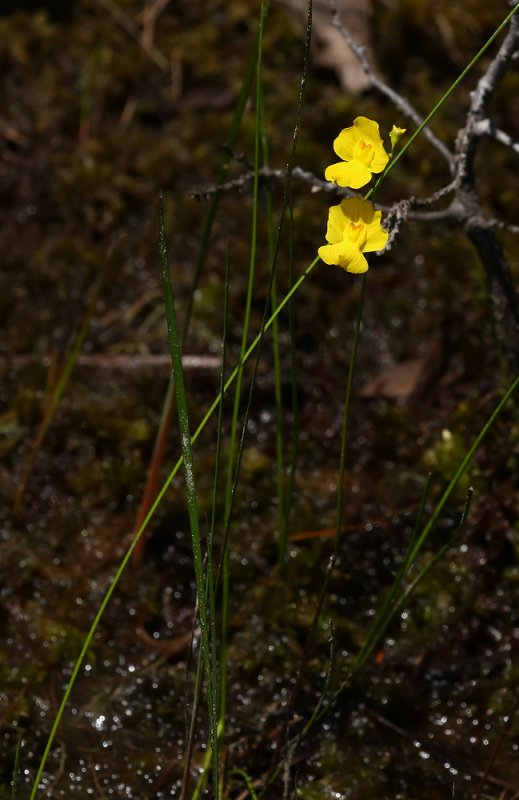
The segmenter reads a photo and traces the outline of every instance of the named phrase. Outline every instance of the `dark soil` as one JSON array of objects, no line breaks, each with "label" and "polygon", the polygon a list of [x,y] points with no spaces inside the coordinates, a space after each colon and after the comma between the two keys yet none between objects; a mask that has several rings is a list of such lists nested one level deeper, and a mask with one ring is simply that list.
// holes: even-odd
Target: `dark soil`
[{"label": "dark soil", "polygon": [[[286,764],[263,797],[461,800],[516,797],[519,790],[519,624],[519,429],[515,407],[506,407],[440,517],[415,568],[423,567],[457,529],[469,485],[476,491],[464,533],[416,589],[374,653],[289,756],[283,745],[308,722],[329,678],[328,694],[338,690],[406,551],[428,472],[433,472],[428,514],[512,378],[503,366],[477,261],[464,232],[442,224],[410,224],[389,252],[371,261],[348,444],[344,532],[319,626],[306,645],[332,547],[342,410],[360,287],[359,279],[321,264],[304,283],[295,302],[300,440],[286,570],[277,565],[275,394],[271,338],[263,344],[230,535],[231,587],[228,718],[224,747],[227,798],[245,797],[244,769],[259,793],[283,758]],[[155,5],[136,1],[10,2],[0,10],[0,245],[3,261],[0,273],[0,798],[10,798],[15,754],[21,740],[17,798],[28,797],[47,736],[85,635],[132,537],[168,381],[167,344],[158,252],[158,196],[163,191],[178,315],[185,319],[209,202],[192,198],[191,191],[215,182],[257,27],[258,8],[245,0],[177,0],[166,5],[147,44],[140,38],[143,9]],[[193,627],[195,591],[188,520],[181,479],[174,480],[149,527],[141,564],[126,570],[91,645],[49,758],[41,797],[150,798],[179,797],[195,672],[186,642]],[[426,114],[496,27],[509,6],[478,2],[425,4],[411,1],[373,4],[372,33],[380,69],[390,84]],[[223,194],[195,300],[184,353],[214,359],[185,369],[192,426],[196,427],[218,390],[226,253],[230,253],[229,361],[235,363],[245,305],[252,208],[250,189]],[[311,68],[296,163],[320,177],[332,157],[333,138],[359,114],[378,120],[385,138],[393,123],[406,124],[376,92],[348,97],[332,72]],[[264,48],[265,98],[271,165],[285,167],[295,122],[303,56],[300,26],[275,2],[267,19]],[[407,195],[427,195],[447,182],[445,167],[420,138],[382,188],[378,199],[387,205]],[[478,163],[482,195],[492,213],[517,220],[516,156],[497,143],[485,145]],[[301,274],[323,243],[329,199],[301,182],[294,184],[295,274]],[[34,442],[60,372],[89,312],[88,333],[34,462],[18,514],[12,512]],[[201,520],[211,515],[216,420],[210,421],[195,449]],[[452,148],[483,60],[433,122],[435,132]],[[497,125],[518,140],[517,73],[510,72],[499,88],[493,108]],[[266,218],[262,197],[252,327],[259,330],[268,280]],[[191,765],[191,791],[204,761],[208,725],[201,708]],[[281,318],[283,404],[291,410],[288,315]],[[253,160],[254,102],[250,100],[235,151]],[[289,286],[289,252],[283,240],[278,265],[279,295]],[[175,429],[168,440],[163,479],[181,452]],[[412,360],[422,379],[415,392],[407,389],[405,365]],[[517,239],[500,237],[517,277]],[[248,167],[233,158],[227,177],[239,177]],[[277,215],[284,186],[271,185]],[[285,431],[288,442],[294,415],[287,410]]]}]

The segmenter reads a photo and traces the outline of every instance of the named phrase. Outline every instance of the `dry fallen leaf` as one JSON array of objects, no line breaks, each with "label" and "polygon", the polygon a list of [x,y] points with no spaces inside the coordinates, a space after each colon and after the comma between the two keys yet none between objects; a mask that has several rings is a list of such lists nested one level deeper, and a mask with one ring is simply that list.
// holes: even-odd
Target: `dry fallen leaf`
[{"label": "dry fallen leaf", "polygon": [[439,338],[432,341],[426,352],[421,357],[406,360],[380,372],[376,377],[362,386],[357,393],[359,397],[365,399],[375,399],[383,397],[391,399],[404,399],[411,404],[416,402],[438,382],[445,366],[444,361],[445,352],[443,338]]},{"label": "dry fallen leaf", "polygon": [[[344,40],[339,30],[332,25],[330,5],[324,0],[316,0],[313,5],[312,50],[314,60],[317,65],[333,69],[336,73],[342,88],[354,95],[359,94],[369,88],[370,82],[356,57]],[[366,53],[372,65],[376,68],[375,58],[371,45],[370,13],[371,9],[371,0],[336,0],[336,7],[341,19],[350,32],[355,41],[366,49]],[[303,31],[307,10],[307,0],[281,0],[282,4],[289,8],[293,18]]]},{"label": "dry fallen leaf", "polygon": [[365,399],[375,399],[380,397],[393,398],[393,399],[402,398],[408,399],[416,389],[422,370],[423,359],[409,359],[381,372],[373,379],[360,388],[358,396]]}]

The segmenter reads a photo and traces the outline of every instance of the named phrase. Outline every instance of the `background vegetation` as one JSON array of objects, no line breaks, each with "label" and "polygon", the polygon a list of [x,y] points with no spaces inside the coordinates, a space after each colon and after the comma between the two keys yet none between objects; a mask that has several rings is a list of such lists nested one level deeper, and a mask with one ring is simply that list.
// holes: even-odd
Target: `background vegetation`
[{"label": "background vegetation", "polygon": [[[0,797],[9,797],[15,754],[21,734],[19,797],[25,797],[85,634],[132,536],[169,375],[158,249],[158,194],[163,191],[172,272],[181,327],[187,311],[208,202],[190,197],[193,189],[214,184],[258,26],[259,8],[248,2],[178,0],[165,8],[146,47],[141,41],[143,2],[118,0],[119,18],[106,1],[51,4],[4,4],[0,17],[1,155],[0,387],[0,524]],[[343,533],[321,623],[305,649],[333,542],[342,408],[361,284],[335,267],[317,267],[297,294],[295,343],[300,433],[286,569],[279,571],[276,472],[276,400],[271,346],[262,347],[231,527],[227,726],[223,748],[229,797],[244,797],[245,783],[231,769],[243,768],[259,790],[278,763],[285,728],[308,721],[329,677],[332,689],[340,686],[406,550],[428,472],[432,471],[431,508],[509,383],[495,339],[482,273],[463,231],[449,224],[408,224],[391,251],[372,261],[351,413]],[[445,543],[457,526],[469,483],[476,493],[463,537],[419,586],[375,654],[293,753],[289,775],[266,790],[269,797],[408,798],[484,797],[513,797],[519,786],[517,740],[519,543],[517,419],[512,406],[503,413],[428,540],[418,569]],[[196,599],[189,527],[181,479],[176,479],[153,521],[140,564],[126,571],[102,621],[66,711],[47,768],[46,797],[179,797],[186,743],[186,710],[192,705],[194,665],[188,648]],[[374,50],[384,79],[426,114],[508,12],[505,4],[400,1],[377,3],[370,18]],[[226,259],[230,262],[228,333],[229,362],[237,360],[247,288],[252,200],[248,190],[223,194],[195,303],[185,354],[215,357],[185,371],[192,428],[218,392]],[[295,163],[319,176],[332,157],[332,139],[359,114],[379,120],[383,133],[404,122],[378,94],[347,95],[331,71],[311,67]],[[273,2],[265,28],[263,58],[265,116],[271,165],[285,167],[296,116],[303,57],[301,29],[284,7]],[[384,184],[378,198],[386,206],[406,195],[428,195],[448,181],[444,164],[421,137]],[[481,192],[491,213],[517,220],[516,153],[491,141],[483,147],[477,165]],[[301,274],[324,241],[328,198],[294,182],[294,273]],[[34,463],[20,509],[13,515],[18,485],[67,353],[86,322],[87,338]],[[217,423],[213,418],[194,451],[201,521],[211,517]],[[450,147],[465,119],[469,94],[489,60],[486,55],[434,121],[432,128]],[[499,127],[518,140],[517,72],[509,72],[500,85],[491,108]],[[261,212],[252,318],[254,333],[260,328],[269,270],[267,217]],[[253,161],[255,125],[253,91],[234,151]],[[287,316],[280,326],[283,405],[290,410],[290,352]],[[192,787],[203,761],[208,724],[201,706],[191,762]],[[278,269],[280,295],[289,285],[287,242],[283,240]],[[517,276],[517,238],[499,234]],[[181,447],[175,429],[168,442],[166,463],[174,463]],[[227,177],[243,174],[243,161],[232,159]],[[284,185],[272,184],[274,207],[279,210]],[[295,679],[303,658],[306,664],[293,706]]]}]

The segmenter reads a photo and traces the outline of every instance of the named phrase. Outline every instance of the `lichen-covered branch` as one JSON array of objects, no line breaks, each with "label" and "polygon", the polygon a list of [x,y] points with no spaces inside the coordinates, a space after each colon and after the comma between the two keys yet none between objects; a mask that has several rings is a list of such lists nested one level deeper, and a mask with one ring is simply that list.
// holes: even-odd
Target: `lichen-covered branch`
[{"label": "lichen-covered branch", "polygon": [[[477,193],[475,167],[475,157],[481,137],[489,136],[519,154],[519,143],[495,125],[488,112],[489,103],[498,84],[510,66],[519,46],[519,15],[511,17],[510,25],[498,51],[481,77],[471,98],[465,124],[458,134],[454,153],[426,127],[423,133],[447,162],[453,178],[450,182],[426,198],[411,197],[402,199],[389,208],[377,204],[377,208],[385,212],[384,228],[389,234],[387,248],[394,243],[404,223],[412,221],[452,223],[463,228],[478,254],[485,269],[490,297],[494,311],[495,327],[512,373],[519,371],[519,311],[517,295],[510,273],[509,265],[496,234],[497,229],[519,234],[519,226],[491,217],[484,211]],[[419,127],[423,119],[407,100],[385,83],[372,67],[364,49],[356,43],[337,13],[333,0],[328,0],[332,9],[333,23],[338,29],[366,72],[372,86],[391,100],[395,107]],[[294,167],[292,174],[294,178],[309,185],[313,192],[323,192],[338,198],[354,195],[349,189],[341,189],[334,183],[322,180],[309,171]],[[218,186],[212,186],[192,192],[192,196],[202,199],[218,191],[244,191],[252,182],[255,173],[250,169],[239,177]],[[259,177],[264,181],[286,180],[286,170],[262,168]],[[436,204],[451,194],[451,200],[447,208],[435,208]]]},{"label": "lichen-covered branch", "polygon": [[[367,76],[372,86],[389,99],[398,110],[418,127],[422,124],[423,118],[404,97],[394,90],[382,79],[376,73],[367,57],[365,49],[357,44],[340,18],[336,8],[334,0],[329,0],[334,26],[338,28],[345,41],[357,57]],[[423,131],[425,135],[447,162],[452,172],[454,167],[454,156],[446,146],[427,126]]]},{"label": "lichen-covered branch", "polygon": [[511,277],[509,265],[499,241],[495,235],[496,221],[489,219],[482,209],[477,193],[475,166],[475,158],[483,127],[487,125],[489,104],[496,86],[508,69],[519,44],[519,17],[513,16],[510,26],[497,53],[480,79],[475,90],[471,95],[471,102],[465,126],[458,135],[455,154],[456,170],[456,202],[454,210],[468,237],[476,249],[485,269],[489,293],[492,303],[496,330],[510,366],[515,375],[519,369],[519,312],[516,291]]},{"label": "lichen-covered branch", "polygon": [[[512,372],[516,374],[519,369],[519,311],[516,291],[511,278],[509,265],[495,232],[496,228],[516,232],[516,227],[488,217],[483,210],[477,194],[474,161],[478,145],[483,134],[488,134],[515,151],[519,149],[511,137],[494,126],[488,115],[488,106],[496,87],[510,66],[519,45],[519,18],[514,16],[498,51],[479,81],[476,89],[472,94],[465,125],[458,135],[454,155],[425,127],[424,134],[434,146],[447,159],[455,180],[426,201],[422,208],[429,207],[446,194],[453,193],[453,199],[448,208],[442,210],[411,213],[420,206],[414,198],[405,199],[395,204],[388,214],[385,225],[389,232],[388,248],[395,239],[402,224],[410,218],[460,222],[485,267],[489,293],[493,307],[495,327]],[[392,89],[375,73],[363,49],[356,44],[336,12],[333,0],[329,0],[335,24],[341,32],[347,44],[357,56],[373,86],[390,99],[394,105],[417,124],[421,124],[421,118],[404,98]]]}]

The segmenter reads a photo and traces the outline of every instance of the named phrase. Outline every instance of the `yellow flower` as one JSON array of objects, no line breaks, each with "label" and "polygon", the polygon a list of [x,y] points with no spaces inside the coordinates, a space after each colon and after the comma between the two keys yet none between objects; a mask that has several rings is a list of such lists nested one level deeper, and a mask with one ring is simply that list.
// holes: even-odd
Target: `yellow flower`
[{"label": "yellow flower", "polygon": [[391,148],[392,152],[393,152],[400,138],[405,134],[406,130],[395,125],[393,125],[392,129],[389,135],[391,143]]},{"label": "yellow flower", "polygon": [[327,264],[331,265],[335,264],[352,273],[362,273],[368,271],[368,264],[363,253],[381,250],[385,247],[389,235],[381,226],[381,211],[375,211],[372,203],[361,198],[346,198],[338,205],[332,206],[329,211],[326,240],[330,243],[319,248],[318,253],[321,259]]},{"label": "yellow flower", "polygon": [[342,187],[360,188],[369,182],[373,173],[381,173],[390,159],[385,150],[379,131],[379,124],[363,116],[359,116],[354,121],[354,125],[341,131],[333,143],[334,151],[343,161],[329,166],[325,172],[326,179],[336,183]]}]

